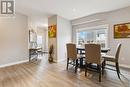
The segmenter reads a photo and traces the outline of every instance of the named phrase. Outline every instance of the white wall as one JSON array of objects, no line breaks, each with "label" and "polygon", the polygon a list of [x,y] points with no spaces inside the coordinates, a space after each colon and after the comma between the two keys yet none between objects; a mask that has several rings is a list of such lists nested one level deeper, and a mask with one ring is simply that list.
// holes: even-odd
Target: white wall
[{"label": "white wall", "polygon": [[66,54],[67,56],[66,52],[67,54],[66,49],[66,43],[70,43],[72,40],[72,26],[70,21],[66,19],[59,16],[57,16],[57,51],[58,55],[57,53],[58,59],[58,61],[61,61],[66,59],[67,58]]},{"label": "white wall", "polygon": [[20,14],[16,14],[16,16],[12,18],[13,17],[7,18],[2,18],[1,16],[0,21],[0,65],[12,63],[25,60],[28,60],[28,18],[25,16]]},{"label": "white wall", "polygon": [[130,50],[130,40],[129,38],[125,39],[127,38],[121,39],[114,39],[113,36],[113,26],[114,24],[125,23],[130,22],[130,7],[126,7],[128,8],[125,8],[109,12],[103,13],[99,13],[92,15],[81,18],[80,19],[72,20],[73,28],[73,41],[75,42],[76,37],[75,33],[77,29],[81,29],[84,28],[97,26],[104,25],[108,24],[109,25],[108,38],[108,45],[111,49],[110,54],[113,55],[115,54],[115,49],[118,43],[122,43],[122,45],[120,57],[120,64],[127,67],[130,67],[129,62],[130,64],[130,58],[129,54]]},{"label": "white wall", "polygon": [[[43,27],[44,29],[45,25],[49,24],[48,23],[48,17],[42,16],[36,15],[38,16],[29,16],[28,19],[28,24],[29,28],[34,28],[34,29],[38,27]],[[46,28],[47,28],[47,27],[46,26]]]},{"label": "white wall", "polygon": [[52,43],[54,46],[54,60],[55,62],[59,62],[64,60],[67,59],[66,56],[66,43],[70,43],[72,40],[71,36],[72,38],[72,26],[70,21],[66,19],[56,15],[55,15],[51,17],[50,17],[48,21],[49,23],[47,24],[51,25],[55,25],[56,23],[57,27],[57,31],[56,38],[49,38],[49,43],[48,41],[49,47]]}]

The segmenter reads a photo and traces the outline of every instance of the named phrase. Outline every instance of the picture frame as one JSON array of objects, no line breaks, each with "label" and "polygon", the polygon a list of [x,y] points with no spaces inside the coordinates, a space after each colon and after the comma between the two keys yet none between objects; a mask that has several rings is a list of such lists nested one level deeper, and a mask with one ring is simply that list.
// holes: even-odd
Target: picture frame
[{"label": "picture frame", "polygon": [[114,25],[114,37],[115,39],[124,38],[130,38],[130,21],[129,23],[125,23],[117,24]]},{"label": "picture frame", "polygon": [[51,38],[56,38],[56,33],[57,25],[52,25],[48,27],[48,37]]}]

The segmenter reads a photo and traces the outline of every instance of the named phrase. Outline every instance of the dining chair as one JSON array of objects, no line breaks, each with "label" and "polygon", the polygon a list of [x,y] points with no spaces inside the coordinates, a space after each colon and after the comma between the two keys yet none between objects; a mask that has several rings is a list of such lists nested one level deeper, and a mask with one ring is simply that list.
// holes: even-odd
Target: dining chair
[{"label": "dining chair", "polygon": [[[115,56],[107,55],[101,56],[104,58],[105,62],[107,61],[112,62],[114,62],[116,67],[116,71],[119,78],[120,80],[120,76],[119,73],[120,75],[119,62],[119,56],[121,48],[121,44],[120,43],[117,45],[116,52]],[[107,63],[105,63],[105,64],[106,64]]]},{"label": "dining chair", "polygon": [[77,56],[77,51],[76,44],[71,43],[67,43],[69,44],[66,44],[67,50],[67,65],[66,69],[68,70],[69,63],[70,64],[71,64],[75,66],[75,72],[77,72],[78,63],[78,59],[81,57],[78,55]]},{"label": "dining chair", "polygon": [[104,66],[104,60],[105,59],[101,58],[101,46],[98,44],[85,44],[85,52],[86,64],[85,73],[85,77],[87,75],[87,71],[89,67],[88,66],[89,64],[93,64],[93,63],[97,65],[97,69],[99,73],[99,82],[101,82],[101,75],[103,74]]}]

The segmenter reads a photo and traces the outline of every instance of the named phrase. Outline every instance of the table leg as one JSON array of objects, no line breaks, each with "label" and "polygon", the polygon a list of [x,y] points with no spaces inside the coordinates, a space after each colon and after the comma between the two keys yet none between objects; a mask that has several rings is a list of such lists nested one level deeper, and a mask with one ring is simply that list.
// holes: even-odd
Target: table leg
[{"label": "table leg", "polygon": [[80,58],[80,67],[83,67],[83,58]]}]

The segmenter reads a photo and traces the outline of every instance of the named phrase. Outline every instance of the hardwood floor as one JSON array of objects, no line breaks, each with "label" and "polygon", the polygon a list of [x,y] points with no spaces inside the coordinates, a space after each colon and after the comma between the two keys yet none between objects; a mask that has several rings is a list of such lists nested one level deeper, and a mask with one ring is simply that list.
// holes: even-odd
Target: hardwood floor
[{"label": "hardwood floor", "polygon": [[74,70],[74,68],[70,67],[68,71],[66,71],[66,62],[55,63],[49,64],[47,61],[47,55],[44,55],[43,58],[43,60],[41,61],[38,60],[37,62],[26,63],[12,66],[0,69],[0,87],[130,87],[129,84],[130,82],[127,80],[130,79],[130,71],[122,70],[121,71],[123,75],[121,77],[122,81],[118,79],[116,72],[109,70],[105,70],[104,76],[102,78],[102,83],[98,82],[98,74],[94,72],[88,72],[88,76],[86,78],[84,75],[84,71],[82,70],[78,70],[78,71],[75,75]]}]

